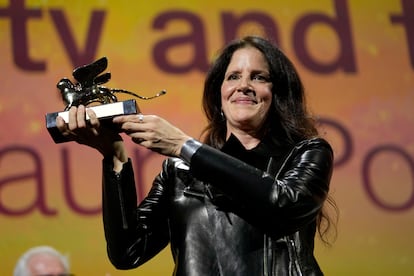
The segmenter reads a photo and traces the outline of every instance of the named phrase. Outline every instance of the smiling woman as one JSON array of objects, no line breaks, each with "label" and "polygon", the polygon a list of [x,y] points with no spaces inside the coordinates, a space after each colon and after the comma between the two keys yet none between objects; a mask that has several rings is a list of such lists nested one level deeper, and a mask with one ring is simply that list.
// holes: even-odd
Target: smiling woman
[{"label": "smiling woman", "polygon": [[[272,100],[272,83],[269,76],[270,75],[268,63],[262,53],[254,47],[248,47],[235,51],[226,71],[224,80],[221,89],[222,110],[226,120],[226,127],[229,136],[232,133],[239,136],[240,131],[247,134],[246,149],[253,149],[260,141],[262,126],[268,113]],[[239,140],[246,136],[242,133]]]},{"label": "smiling woman", "polygon": [[[227,139],[227,120],[222,112],[221,89],[234,48],[221,69],[208,74],[218,82],[204,96],[213,98],[207,109],[211,119],[205,119],[199,104],[202,97],[204,79],[218,48],[245,34],[262,34],[276,42],[295,64],[304,83],[309,109],[316,116],[319,134],[328,140],[335,151],[334,172],[329,189],[341,209],[340,237],[332,248],[327,248],[315,238],[315,256],[326,275],[411,275],[414,270],[414,240],[408,239],[414,231],[414,153],[413,136],[414,114],[414,46],[414,0],[366,1],[339,0],[319,1],[281,0],[231,1],[176,1],[174,7],[167,1],[111,1],[92,0],[72,1],[51,0],[47,1],[0,0],[0,86],[0,119],[2,126],[0,137],[0,215],[2,239],[0,243],[0,275],[12,275],[16,259],[33,242],[53,245],[71,252],[76,275],[169,275],[174,268],[171,251],[181,268],[183,256],[192,249],[213,248],[217,253],[237,246],[250,249],[251,255],[244,258],[246,264],[262,253],[263,242],[249,243],[231,232],[238,225],[235,216],[256,229],[262,213],[258,210],[270,199],[253,200],[261,191],[246,190],[229,176],[223,182],[234,183],[236,195],[250,194],[249,200],[228,199],[233,190],[215,189],[220,181],[193,182],[195,172],[215,175],[220,168],[196,165],[202,151],[191,157],[189,173],[183,163],[174,163],[182,186],[159,166],[165,157],[147,149],[149,142],[134,144],[126,134],[122,134],[134,172],[138,202],[144,200],[158,172],[169,179],[162,194],[168,196],[175,191],[183,191],[181,196],[164,198],[156,206],[175,224],[163,225],[158,229],[171,228],[171,245],[139,268],[120,272],[108,262],[102,224],[100,155],[94,150],[72,142],[56,145],[44,126],[44,113],[64,109],[55,83],[78,66],[107,55],[114,78],[109,87],[119,87],[149,95],[164,88],[168,90],[167,96],[140,105],[144,120],[140,128],[149,127],[154,114],[166,119],[203,144],[200,150],[207,144],[256,168],[267,175],[265,165],[251,155],[258,152],[268,160],[279,148],[261,150],[263,145],[285,145],[293,130],[283,131],[296,124],[286,118],[295,111],[283,101],[287,85],[275,80],[293,76],[270,70],[279,67],[269,64],[269,77],[272,87],[271,121],[266,121],[263,127],[265,138],[276,136],[278,140],[263,139],[257,147],[247,150],[231,147],[234,135]],[[142,241],[144,237],[159,237],[151,223],[157,221],[156,210],[139,206],[131,200],[126,202],[128,233],[144,228],[131,240]],[[182,228],[199,218],[212,235],[194,236],[195,231]],[[269,221],[284,226],[283,215],[292,213],[281,209]],[[198,247],[187,248],[180,242],[186,238],[197,240]],[[200,216],[186,208],[200,201]],[[271,244],[280,251],[288,243],[281,239]],[[220,265],[234,262],[225,256],[215,258]],[[116,242],[109,240],[111,255],[117,255]],[[141,255],[149,258],[156,250],[149,238],[151,251]],[[211,165],[224,166],[222,160],[210,159]],[[243,174],[242,183],[257,183]],[[121,187],[130,187],[127,178],[119,181]],[[131,223],[135,215],[130,210],[136,210],[141,220]],[[235,172],[244,173],[245,166],[235,166]],[[268,60],[286,63],[277,56]],[[221,239],[222,232],[229,233],[229,239]],[[284,179],[285,171],[281,170],[277,179]],[[274,202],[288,202],[282,196]],[[216,255],[205,254],[204,258],[209,260]],[[142,220],[147,213],[154,219]],[[221,232],[215,225],[226,225]],[[211,125],[202,135],[202,127]],[[228,226],[227,212],[233,224]],[[131,133],[139,138],[143,133]],[[290,185],[278,185],[282,190]],[[207,210],[209,221],[204,221]],[[244,213],[252,214],[249,220]]]},{"label": "smiling woman", "polygon": [[[319,137],[313,121],[307,113],[302,84],[293,64],[273,43],[260,37],[249,36],[228,44],[213,64],[206,77],[203,104],[208,121],[204,143],[191,137],[161,117],[151,114],[125,115],[112,119],[117,128],[108,128],[101,124],[92,110],[81,106],[69,109],[69,124],[58,116],[57,125],[62,134],[98,150],[103,155],[103,219],[109,259],[117,269],[131,269],[143,264],[171,243],[175,266],[174,275],[301,275],[323,275],[314,256],[314,235],[317,230],[322,234],[321,221],[329,219],[322,210],[328,194],[333,165],[332,149],[326,141]],[[169,157],[164,162],[160,174],[156,176],[149,194],[138,207],[132,166],[121,137],[116,129],[121,129],[138,145]],[[90,119],[90,124],[85,123],[86,112]]]}]

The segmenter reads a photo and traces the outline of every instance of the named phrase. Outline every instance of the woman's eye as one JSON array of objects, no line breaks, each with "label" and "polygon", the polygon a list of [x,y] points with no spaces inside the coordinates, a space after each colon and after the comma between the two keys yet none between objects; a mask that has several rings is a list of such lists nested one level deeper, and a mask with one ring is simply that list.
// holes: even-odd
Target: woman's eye
[{"label": "woman's eye", "polygon": [[239,79],[239,76],[236,74],[230,74],[227,79],[230,80],[235,80]]},{"label": "woman's eye", "polygon": [[254,75],[252,79],[255,80],[259,81],[266,82],[268,81],[268,77],[263,75]]}]

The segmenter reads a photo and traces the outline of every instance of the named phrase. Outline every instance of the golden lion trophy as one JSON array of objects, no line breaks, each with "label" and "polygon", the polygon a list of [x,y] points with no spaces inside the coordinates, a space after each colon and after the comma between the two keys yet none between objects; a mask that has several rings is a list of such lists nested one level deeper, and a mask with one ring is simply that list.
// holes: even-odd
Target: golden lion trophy
[{"label": "golden lion trophy", "polygon": [[66,105],[64,111],[60,112],[55,112],[46,114],[46,126],[55,143],[61,143],[70,141],[60,133],[56,126],[56,120],[57,116],[61,116],[68,123],[68,112],[71,107],[82,105],[87,106],[97,102],[97,105],[90,106],[94,111],[100,120],[106,120],[119,115],[135,114],[139,113],[139,108],[134,99],[123,101],[118,101],[115,93],[123,93],[128,94],[140,99],[149,100],[165,94],[165,89],[155,95],[150,97],[146,97],[123,89],[116,89],[108,88],[102,85],[110,80],[111,76],[110,72],[102,73],[107,68],[108,62],[106,57],[102,57],[94,62],[74,69],[72,75],[78,83],[73,83],[67,78],[63,78],[57,83],[57,87],[60,91],[63,101]]}]

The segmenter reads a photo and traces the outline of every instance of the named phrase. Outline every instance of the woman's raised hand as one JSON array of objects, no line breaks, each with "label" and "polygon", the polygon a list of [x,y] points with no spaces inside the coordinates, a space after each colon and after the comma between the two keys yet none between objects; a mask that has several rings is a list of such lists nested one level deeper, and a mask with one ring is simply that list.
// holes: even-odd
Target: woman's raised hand
[{"label": "woman's raised hand", "polygon": [[[87,108],[81,104],[78,107],[72,106],[69,111],[69,120],[67,124],[62,117],[58,117],[56,121],[57,127],[62,134],[63,135],[80,144],[83,144],[96,149],[105,157],[110,157],[118,159],[122,162],[126,162],[127,159],[122,139],[118,132],[119,131],[114,124],[108,124],[100,122],[92,109]],[[89,120],[85,119],[88,114]]]},{"label": "woman's raised hand", "polygon": [[138,114],[136,115],[130,115],[120,116],[113,119],[114,123],[119,124],[119,128],[124,132],[131,137],[134,142],[151,150],[167,156],[172,156],[179,157],[182,145],[189,139],[192,138],[166,120],[156,115],[148,115]]}]

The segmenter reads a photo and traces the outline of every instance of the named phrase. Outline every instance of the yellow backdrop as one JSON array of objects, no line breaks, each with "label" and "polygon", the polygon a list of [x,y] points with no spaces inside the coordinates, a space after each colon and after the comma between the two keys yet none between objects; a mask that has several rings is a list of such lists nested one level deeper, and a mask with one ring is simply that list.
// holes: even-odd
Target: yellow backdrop
[{"label": "yellow backdrop", "polygon": [[[138,101],[143,113],[162,115],[195,137],[199,135],[204,123],[200,103],[204,72],[217,50],[233,37],[249,34],[265,34],[273,37],[292,59],[303,77],[311,109],[323,122],[321,130],[335,148],[336,164],[332,182],[332,192],[340,209],[337,241],[330,249],[317,242],[316,254],[326,275],[408,275],[414,271],[414,147],[413,136],[414,114],[414,5],[412,0],[350,0],[284,1],[278,0],[234,1],[142,1],[110,0],[48,1],[0,0],[0,235],[0,275],[11,275],[15,262],[21,253],[31,246],[49,244],[70,255],[72,270],[76,275],[170,275],[173,266],[168,249],[140,268],[130,271],[116,271],[107,260],[101,217],[101,157],[92,150],[72,143],[54,144],[45,127],[44,114],[64,109],[56,84],[63,77],[71,77],[72,68],[104,56],[108,57],[112,80],[105,85],[114,88],[123,88],[147,96],[166,88],[167,95],[151,101]],[[160,167],[163,158],[127,143],[136,167],[140,198],[144,196]]]}]

